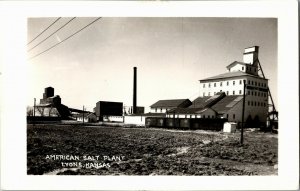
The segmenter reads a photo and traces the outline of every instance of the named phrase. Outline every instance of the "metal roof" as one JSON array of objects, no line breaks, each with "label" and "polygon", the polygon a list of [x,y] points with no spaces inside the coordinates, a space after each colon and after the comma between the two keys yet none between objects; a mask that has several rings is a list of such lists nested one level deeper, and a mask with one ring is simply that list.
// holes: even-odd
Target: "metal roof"
[{"label": "metal roof", "polygon": [[248,64],[243,62],[235,61],[232,63],[225,67],[227,68],[227,69],[232,67],[237,64],[246,65],[250,65]]},{"label": "metal roof", "polygon": [[[254,75],[240,71],[235,71],[237,72],[229,72],[221,74],[211,77],[210,77],[200,80],[200,82],[208,81],[218,79],[222,79],[231,78],[244,76],[248,76],[256,78],[264,79],[261,77],[257,75]],[[269,80],[267,79],[265,79],[265,80]]]},{"label": "metal roof", "polygon": [[185,102],[189,105],[187,106],[186,106],[187,108],[190,104],[191,106],[191,101],[188,99],[173,99],[171,100],[160,100],[150,106],[150,107],[154,107],[169,108],[179,107],[183,105]]},{"label": "metal roof", "polygon": [[172,113],[179,114],[194,114],[198,112],[203,110],[203,108],[175,108],[167,112],[170,114],[174,114]]},{"label": "metal roof", "polygon": [[200,114],[204,112],[208,109],[213,110],[215,112],[212,108],[177,108],[173,109],[167,112],[170,114],[174,114],[172,113],[179,114]]},{"label": "metal roof", "polygon": [[211,108],[215,110],[216,112],[221,114],[225,113],[235,106],[237,103],[243,100],[243,96],[239,95],[232,95],[230,96],[226,96],[214,105]]},{"label": "metal roof", "polygon": [[191,106],[188,107],[190,108],[203,108],[212,106],[214,104],[223,97],[225,96],[225,93],[223,92],[218,92],[216,95],[210,96],[199,97],[197,98],[193,101]]}]

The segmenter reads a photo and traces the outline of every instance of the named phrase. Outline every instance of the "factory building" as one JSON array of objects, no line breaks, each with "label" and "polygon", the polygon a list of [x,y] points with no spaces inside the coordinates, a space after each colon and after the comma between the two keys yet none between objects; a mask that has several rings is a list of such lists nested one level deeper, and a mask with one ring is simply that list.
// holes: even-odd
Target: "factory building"
[{"label": "factory building", "polygon": [[59,95],[54,95],[54,88],[50,87],[46,87],[45,90],[43,94],[43,98],[41,100],[40,98],[40,103],[34,106],[34,116],[39,117],[59,117],[64,119],[68,119],[71,114],[68,107],[64,105],[61,103],[61,99]]},{"label": "factory building", "polygon": [[150,106],[151,112],[152,113],[165,113],[171,110],[171,109],[178,108],[186,108],[193,104],[192,103],[189,99],[173,99],[171,100],[160,100]]},{"label": "factory building", "polygon": [[96,104],[96,108],[95,106],[94,111],[97,117],[97,121],[102,121],[106,118],[114,116],[113,117],[119,118],[121,119],[123,115],[123,103],[121,102],[117,102],[103,101],[98,101]]},{"label": "factory building", "polygon": [[[237,122],[242,122],[243,99],[243,95],[245,92],[245,100],[244,121],[253,120],[266,123],[268,112],[268,79],[259,76],[258,55],[259,49],[258,45],[253,47],[247,48],[246,47],[243,55],[243,62],[235,61],[227,66],[227,72],[225,73],[203,79],[200,80],[200,97],[194,100],[189,108],[179,109],[179,108],[167,111],[167,117],[204,118],[226,118],[230,121]],[[244,93],[244,84],[246,88]]]},{"label": "factory building", "polygon": [[97,117],[95,113],[89,112],[85,112],[87,113],[83,113],[74,115],[72,116],[75,117],[76,121],[81,122],[88,122],[90,123],[95,122],[97,121]]}]

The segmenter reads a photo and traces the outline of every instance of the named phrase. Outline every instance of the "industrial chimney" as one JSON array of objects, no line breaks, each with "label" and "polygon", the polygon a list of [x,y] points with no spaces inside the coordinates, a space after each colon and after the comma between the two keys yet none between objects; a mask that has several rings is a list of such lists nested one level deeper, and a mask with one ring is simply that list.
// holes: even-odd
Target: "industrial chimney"
[{"label": "industrial chimney", "polygon": [[132,113],[135,114],[136,114],[137,106],[136,104],[137,100],[136,91],[137,87],[136,89],[137,84],[136,79],[137,81],[136,77],[137,79],[137,67],[132,68],[134,69],[133,84],[133,109]]}]

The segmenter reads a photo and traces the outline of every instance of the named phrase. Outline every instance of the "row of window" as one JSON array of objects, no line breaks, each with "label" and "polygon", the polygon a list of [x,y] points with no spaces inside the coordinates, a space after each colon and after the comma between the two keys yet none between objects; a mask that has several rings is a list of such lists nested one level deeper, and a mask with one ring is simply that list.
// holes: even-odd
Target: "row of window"
[{"label": "row of window", "polygon": [[251,91],[249,90],[247,94],[248,95],[256,96],[263,97],[267,97],[267,93],[265,92],[255,91]]},{"label": "row of window", "polygon": [[[209,116],[211,115],[204,116],[206,115],[185,115],[185,118],[209,118],[207,119],[211,118],[213,119],[216,117],[213,115]],[[232,118],[235,119],[235,114],[232,114]],[[229,114],[226,115],[227,119],[229,118]],[[179,116],[177,113],[176,118],[179,118]],[[169,117],[173,117],[173,115],[169,115]]]},{"label": "row of window", "polygon": [[[192,117],[197,118],[209,118],[207,119],[211,118],[213,119],[216,117],[214,115],[210,116],[211,115],[204,116],[206,115],[185,115],[185,118],[194,118]],[[233,114],[233,119],[235,119],[235,114]],[[227,113],[227,120],[229,116]],[[179,118],[179,115],[175,116],[178,118]]]},{"label": "row of window", "polygon": [[[259,82],[255,81],[248,80],[248,83],[246,84],[260,87],[267,87],[266,83]],[[237,80],[240,85],[243,84],[243,80]],[[220,88],[221,87],[223,86],[223,82],[219,82],[219,84]],[[214,82],[213,85],[215,87],[217,87],[217,84],[218,82]],[[229,84],[229,81],[226,81],[226,85],[229,86],[230,82]],[[211,86],[211,83],[208,83],[208,88],[212,87]],[[232,84],[235,85],[236,83],[236,81],[232,81]],[[206,85],[206,84],[204,82],[203,87],[204,89]],[[225,85],[225,82],[224,83]]]},{"label": "row of window", "polygon": [[[212,118],[212,119],[216,117],[213,115],[212,116],[208,115],[207,116],[203,115],[185,115],[185,118]],[[176,118],[179,118],[179,116],[177,113]],[[171,115],[170,117],[172,117]]]},{"label": "row of window", "polygon": [[[250,67],[246,66],[246,71],[250,71],[251,72],[252,71],[252,67]],[[255,67],[254,70],[255,73],[257,71]],[[244,70],[244,67],[242,67],[242,70]]]},{"label": "row of window", "polygon": [[248,101],[248,106],[257,106],[266,107],[266,103],[264,102]]},{"label": "row of window", "polygon": [[[257,96],[266,97],[267,97],[267,93],[266,92],[254,91],[250,91],[250,89],[247,93],[247,95]],[[236,94],[236,91],[234,91],[236,90],[232,91],[232,95],[237,95],[242,95],[242,90],[240,90],[239,89],[238,94]],[[209,93],[208,91],[208,95],[207,96],[212,96],[210,91]],[[229,95],[229,91],[226,91],[226,95]],[[206,96],[205,91],[204,93],[203,91],[203,96]],[[219,92],[214,92],[213,96],[214,95],[217,95],[215,94]],[[222,92],[222,90],[219,91]]]}]

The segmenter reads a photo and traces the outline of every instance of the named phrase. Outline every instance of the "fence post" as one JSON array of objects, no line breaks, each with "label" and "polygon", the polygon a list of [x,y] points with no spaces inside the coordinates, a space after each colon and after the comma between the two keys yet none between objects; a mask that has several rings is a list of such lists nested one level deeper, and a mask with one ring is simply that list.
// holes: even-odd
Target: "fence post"
[{"label": "fence post", "polygon": [[243,144],[243,137],[244,123],[244,117],[245,103],[245,94],[246,84],[245,86],[246,80],[243,80],[243,85],[244,83],[243,90],[243,101],[242,114],[242,118],[241,133],[241,139],[240,142],[242,146]]}]

